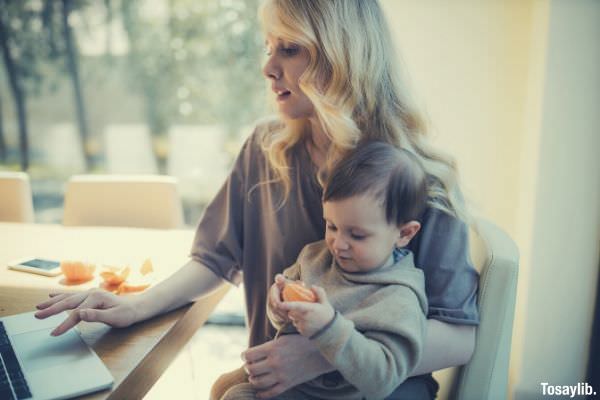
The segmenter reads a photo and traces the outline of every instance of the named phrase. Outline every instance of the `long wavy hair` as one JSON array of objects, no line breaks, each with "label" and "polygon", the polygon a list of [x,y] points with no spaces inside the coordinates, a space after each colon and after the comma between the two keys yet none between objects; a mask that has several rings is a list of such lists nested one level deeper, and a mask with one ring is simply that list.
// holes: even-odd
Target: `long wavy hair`
[{"label": "long wavy hair", "polygon": [[[306,48],[310,58],[308,66],[299,79],[299,86],[312,103],[317,117],[330,141],[325,164],[318,173],[321,181],[336,161],[362,141],[377,140],[386,142],[409,151],[418,157],[428,175],[428,202],[430,206],[440,209],[465,221],[469,220],[467,211],[459,189],[456,164],[452,158],[434,148],[429,142],[426,123],[417,108],[402,77],[387,23],[377,0],[264,0],[259,10],[259,16],[264,32]],[[306,139],[311,127],[308,120],[287,120],[263,136],[262,145],[275,175],[275,180],[284,186],[283,203],[288,198],[291,185],[289,170],[292,150]]]}]

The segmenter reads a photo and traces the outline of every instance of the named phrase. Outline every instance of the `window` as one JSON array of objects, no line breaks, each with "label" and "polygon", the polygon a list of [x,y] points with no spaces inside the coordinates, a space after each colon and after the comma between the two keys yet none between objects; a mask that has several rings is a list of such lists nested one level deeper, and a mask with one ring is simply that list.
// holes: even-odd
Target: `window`
[{"label": "window", "polygon": [[265,113],[264,80],[261,75],[262,40],[257,21],[258,0],[135,0],[106,0],[102,2],[24,0],[3,6],[0,12],[0,42],[6,49],[0,76],[0,170],[27,170],[31,176],[37,222],[61,222],[62,216],[63,186],[70,175],[84,173],[155,173],[172,175],[178,178],[187,224],[194,225],[208,202],[225,179],[232,161],[255,120]]}]

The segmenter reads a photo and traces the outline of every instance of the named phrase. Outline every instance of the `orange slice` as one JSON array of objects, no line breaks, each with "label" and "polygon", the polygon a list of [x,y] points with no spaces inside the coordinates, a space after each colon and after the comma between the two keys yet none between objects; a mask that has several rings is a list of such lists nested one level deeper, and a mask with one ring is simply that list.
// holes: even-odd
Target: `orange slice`
[{"label": "orange slice", "polygon": [[317,300],[316,296],[312,290],[306,287],[304,283],[300,281],[290,282],[286,283],[284,288],[282,292],[282,296],[284,301],[295,301],[312,302],[316,302]]},{"label": "orange slice", "polygon": [[148,288],[150,285],[149,283],[143,284],[135,284],[124,282],[117,287],[116,294],[122,294],[140,292]]}]

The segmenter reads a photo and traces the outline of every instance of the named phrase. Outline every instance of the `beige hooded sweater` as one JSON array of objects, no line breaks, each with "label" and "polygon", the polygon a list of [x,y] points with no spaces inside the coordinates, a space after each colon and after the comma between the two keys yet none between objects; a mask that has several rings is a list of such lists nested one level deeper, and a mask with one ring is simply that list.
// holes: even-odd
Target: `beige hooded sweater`
[{"label": "beige hooded sweater", "polygon": [[[323,240],[304,246],[295,264],[285,270],[284,275],[290,279],[304,281],[308,286],[315,285],[323,287],[336,312],[334,319],[326,328],[311,339],[326,359],[336,368],[336,372],[326,374],[294,388],[310,396],[323,399],[383,399],[405,380],[420,360],[426,329],[427,300],[425,294],[423,272],[414,266],[412,253],[406,250],[395,252],[393,265],[386,265],[370,272],[350,273],[340,269],[328,250]],[[274,317],[271,321],[277,329],[286,328],[279,326]],[[272,315],[269,309],[267,315]]]}]

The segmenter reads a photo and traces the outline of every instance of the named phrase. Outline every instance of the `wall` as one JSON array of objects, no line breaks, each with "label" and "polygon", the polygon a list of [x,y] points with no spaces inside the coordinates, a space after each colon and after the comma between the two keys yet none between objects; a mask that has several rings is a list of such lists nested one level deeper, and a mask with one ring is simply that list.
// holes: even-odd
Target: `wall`
[{"label": "wall", "polygon": [[575,384],[585,379],[600,243],[600,115],[600,47],[596,45],[600,34],[600,3],[592,0],[554,0],[492,1],[456,0],[451,3],[433,0],[419,2],[382,0],[394,36],[409,71],[412,83],[433,124],[436,143],[457,157],[466,193],[478,212],[503,227],[516,240],[521,252],[521,266],[511,363],[511,397],[520,399],[539,398],[541,380],[556,384]]},{"label": "wall", "polygon": [[437,144],[455,156],[458,161],[465,192],[475,209],[499,223],[513,235],[516,228],[514,211],[518,202],[518,195],[513,186],[519,179],[520,146],[523,140],[522,124],[528,73],[529,33],[532,7],[531,2],[462,0],[449,2],[430,0],[421,2],[384,0],[383,5],[396,41],[406,65],[415,91],[429,116]]},{"label": "wall", "polygon": [[585,381],[598,270],[598,256],[600,252],[600,116],[600,17],[600,3],[592,0],[564,1],[549,2],[548,30],[538,149],[537,178],[534,197],[530,206],[532,213],[530,259],[523,260],[530,265],[527,286],[523,293],[524,317],[519,327],[522,331],[522,342],[515,345],[522,357],[516,371],[515,399],[539,399],[541,382],[559,385],[571,385]]}]

